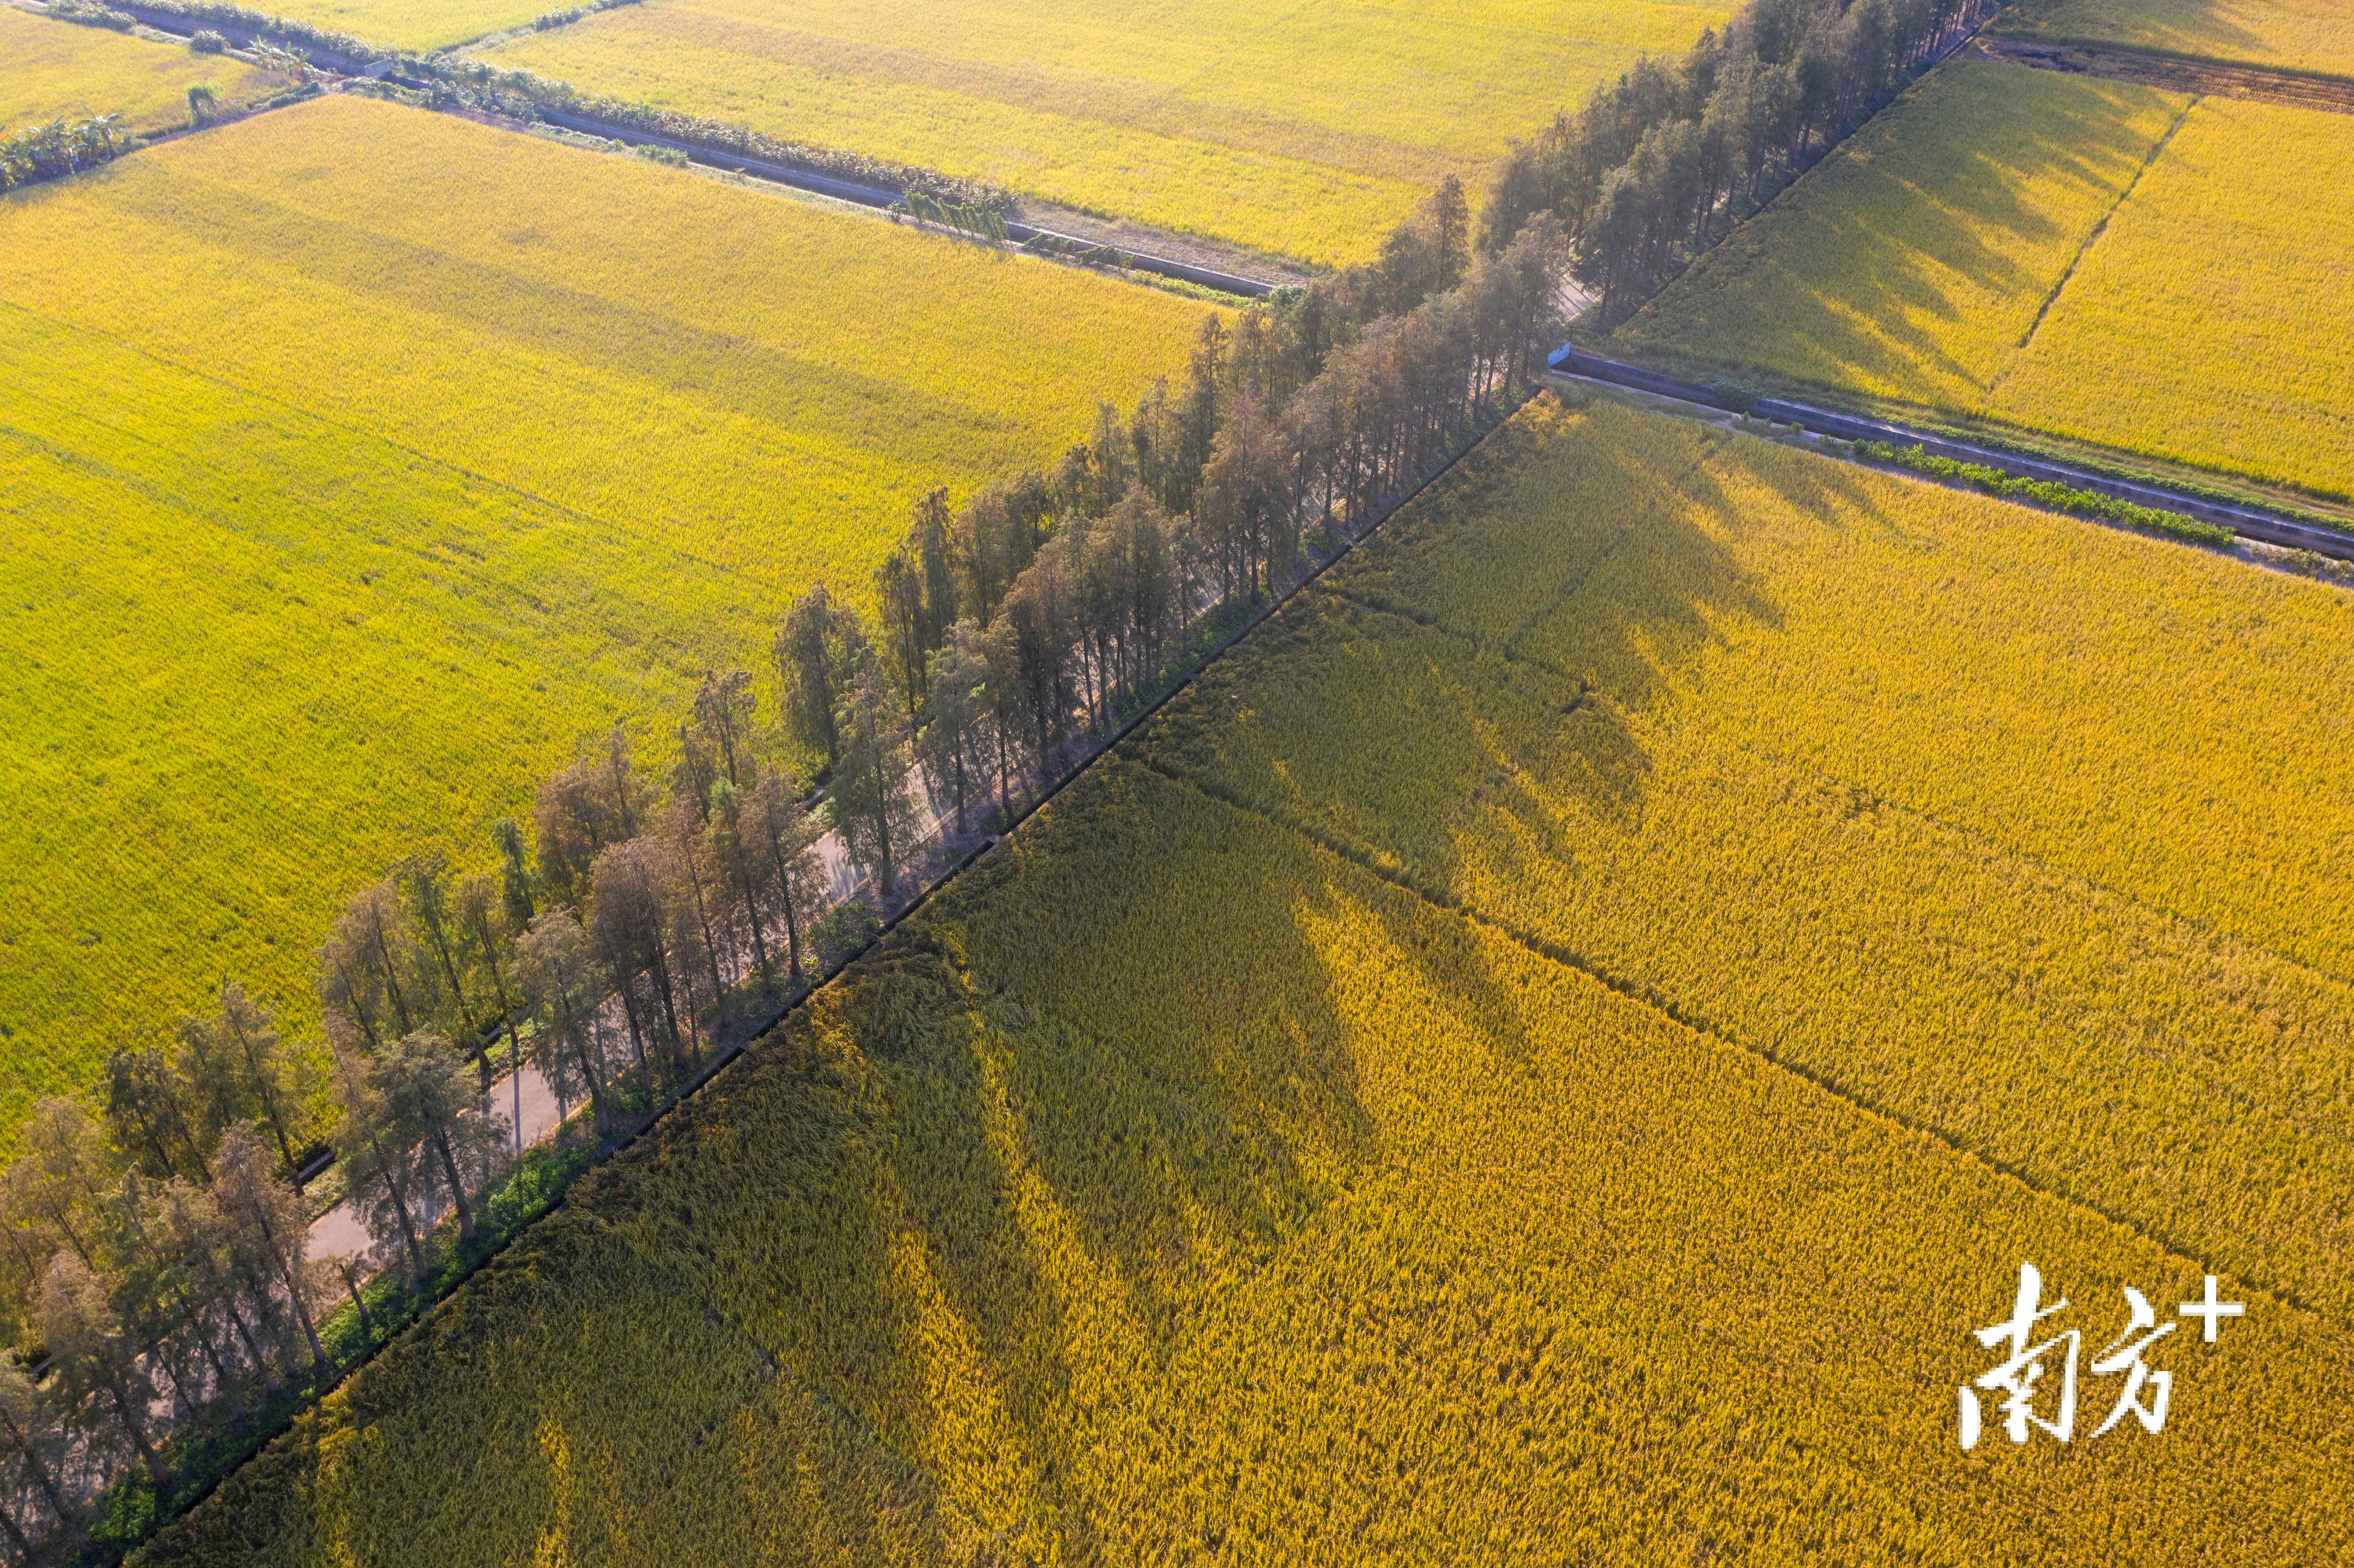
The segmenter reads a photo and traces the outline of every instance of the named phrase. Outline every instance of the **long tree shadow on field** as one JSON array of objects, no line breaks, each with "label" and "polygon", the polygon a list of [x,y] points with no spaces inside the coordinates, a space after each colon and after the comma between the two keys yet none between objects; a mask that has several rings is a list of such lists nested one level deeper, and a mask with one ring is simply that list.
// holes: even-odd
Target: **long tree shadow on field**
[{"label": "long tree shadow on field", "polygon": [[[2136,6],[2132,24],[2140,36],[2119,43],[2119,48],[2155,50],[2194,58],[2229,56],[2235,52],[2262,60],[2270,40],[2240,24],[2218,0],[2169,0],[2163,5]],[[2024,32],[2041,22],[2046,15],[2062,10],[2068,0],[2031,0],[2015,7],[2009,31]],[[2050,30],[2065,37],[2072,30],[2063,22]]]},{"label": "long tree shadow on field", "polygon": [[[1513,451],[1518,478],[1466,519],[1445,504],[1404,516],[1317,588],[1300,596],[1199,681],[1129,746],[1145,765],[1279,821],[1443,904],[1460,893],[1465,823],[1499,808],[1540,826],[1558,818],[1544,803],[1567,790],[1588,810],[1622,821],[1641,812],[1649,760],[1633,722],[1727,625],[1777,625],[1778,612],[1726,546],[1732,505],[1704,469],[1723,437],[1700,427],[1645,419],[1605,404]],[[1623,509],[1606,528],[1553,514],[1526,493],[1548,479],[1615,496]],[[1502,614],[1458,585],[1485,580],[1498,559],[1513,564]]]},{"label": "long tree shadow on field", "polygon": [[[755,1330],[792,1367],[922,1470],[924,1489],[944,1494],[942,1546],[1013,1562],[1051,1551],[1082,1563],[1116,1550],[1198,1549],[1178,1521],[1129,1517],[1129,1473],[1103,1457],[1151,1440],[1124,1424],[1171,1372],[1204,1313],[1258,1276],[1385,1153],[1383,1126],[1361,1101],[1360,1055],[1383,1044],[1363,1032],[1327,947],[1334,928],[1363,930],[1369,948],[1412,957],[1424,949],[1427,906],[1328,859],[1288,831],[1140,768],[1112,763],[1029,827],[1009,854],[892,944],[895,984],[944,1001],[962,959],[968,1008],[912,1006],[877,984],[849,1024],[893,1118],[866,1177],[843,1184],[811,1247],[779,1263],[826,1288],[779,1278],[769,1285],[794,1307]],[[1520,1048],[1519,1008],[1489,977],[1447,965],[1424,978],[1511,1054]],[[1200,1456],[1201,1434],[1158,1434],[1160,1463]]]},{"label": "long tree shadow on field", "polygon": [[[1882,382],[1893,395],[1936,406],[1953,403],[1956,383],[1981,397],[1990,391],[2062,270],[2150,150],[2153,137],[2132,127],[2152,90],[2067,78],[2065,111],[2015,119],[1971,117],[1998,133],[1947,144],[1935,137],[1891,146],[1869,131],[1702,260],[1661,296],[1671,315],[1648,304],[1619,329],[1619,340],[1691,365],[1726,369],[1754,368],[1818,386]],[[1743,347],[1753,340],[1738,323],[1723,348],[1710,345],[1703,327],[1710,315],[1745,313],[1771,306],[1782,364],[1749,366]],[[2028,194],[2064,186],[2105,193],[2079,231],[2066,231],[2028,204]],[[1990,91],[2009,73],[2036,80],[2030,68],[1973,62],[1939,86],[1943,103],[1968,109],[1965,85]],[[1976,363],[1956,353],[1991,310],[2017,318],[1992,362]],[[1885,112],[1928,131],[1936,110],[1918,97]],[[2031,247],[2050,256],[2050,270],[2031,270],[2016,258]],[[1788,281],[1751,289],[1748,277],[1779,273]],[[1943,272],[1968,288],[1965,295],[1939,280]]]},{"label": "long tree shadow on field", "polygon": [[[1325,979],[1330,960],[1309,927],[1330,918],[1372,918],[1381,946],[1412,954],[1426,908],[1394,893],[1348,900],[1346,916],[1275,868],[1315,860],[1307,842],[1219,777],[1219,731],[1280,700],[1284,720],[1259,734],[1289,746],[1274,775],[1345,788],[1350,758],[1386,750],[1396,737],[1352,735],[1345,717],[1315,733],[1306,720],[1352,712],[1337,687],[1293,679],[1303,664],[1341,683],[1366,673],[1352,645],[1405,640],[1425,669],[1485,657],[1481,677],[1435,681],[1437,717],[1461,723],[1467,751],[1440,764],[1470,777],[1470,800],[1537,758],[1481,726],[1481,682],[1509,684],[1541,727],[1528,737],[1550,779],[1581,779],[1597,810],[1638,810],[1645,762],[1617,707],[1583,703],[1556,673],[1474,653],[1458,638],[1332,597],[1297,601],[1125,751],[1057,802],[890,945],[897,996],[876,989],[849,1026],[896,1118],[886,1165],[842,1190],[849,1203],[823,1219],[826,1289],[784,1288],[801,1310],[770,1317],[761,1337],[792,1347],[787,1358],[959,1500],[951,1536],[1025,1553],[1047,1520],[1057,1549],[1087,1562],[1108,1545],[1092,1491],[1093,1420],[1168,1367],[1212,1282],[1254,1277],[1346,1186],[1331,1175],[1379,1161],[1382,1129],[1362,1102],[1352,1026]],[[1649,611],[1598,620],[1585,646],[1592,660],[1651,673],[1692,656],[1722,614],[1772,615],[1723,545],[1689,516],[1670,516],[1615,546]],[[1511,1045],[1521,1025],[1511,998],[1451,967],[1428,981]],[[1416,845],[1398,855],[1310,831],[1346,858],[1412,885]],[[1135,1377],[1106,1386],[1105,1345],[1121,1346]],[[1620,682],[1619,701],[1647,700],[1641,683]]]}]

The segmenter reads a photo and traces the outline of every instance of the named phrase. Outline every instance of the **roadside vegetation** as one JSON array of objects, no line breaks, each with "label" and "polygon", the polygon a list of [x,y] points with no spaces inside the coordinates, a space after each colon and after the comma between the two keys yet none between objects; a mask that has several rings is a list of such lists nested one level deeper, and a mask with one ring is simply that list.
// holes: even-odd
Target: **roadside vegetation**
[{"label": "roadside vegetation", "polygon": [[1494,168],[1481,211],[1486,233],[1509,237],[1532,212],[1553,211],[1577,249],[1576,276],[1595,295],[1587,327],[1613,324],[1872,116],[1903,84],[1965,37],[1991,11],[1993,0],[1903,0],[1903,4],[1809,5],[1802,0],[1747,0],[1721,33],[1707,34],[1681,58],[1652,57],[1596,92],[1577,112],[1562,111],[1541,134],[1516,143]]},{"label": "roadside vegetation", "polygon": [[186,91],[193,83],[211,84],[218,109],[234,109],[287,87],[286,79],[240,61],[196,56],[186,48],[91,26],[71,26],[0,4],[0,136],[61,120],[75,122],[112,116],[120,135],[133,135],[187,124]]},{"label": "roadside vegetation", "polygon": [[659,726],[710,669],[755,662],[790,599],[822,577],[860,605],[916,500],[945,485],[959,499],[1011,464],[1046,462],[1106,396],[1126,406],[1185,359],[1206,307],[1077,271],[399,107],[335,96],[190,138],[0,206],[0,451],[10,533],[0,634],[15,712],[38,717],[0,739],[16,789],[5,828],[9,942],[0,958],[5,1127],[37,1096],[85,1090],[107,1052],[196,1005],[229,972],[309,1018],[301,960],[340,899],[419,841],[474,843],[588,732]]},{"label": "roadside vegetation", "polygon": [[1697,263],[1609,339],[1612,348],[1709,376],[1742,373],[2094,442],[2111,449],[2342,497],[2354,493],[2354,374],[2342,347],[2354,334],[2354,299],[2339,281],[2354,270],[2354,240],[2344,227],[2312,221],[2312,192],[2335,187],[2354,163],[2354,116],[2179,94],[1981,59],[1942,66],[1786,196]]},{"label": "roadside vegetation", "polygon": [[[2303,1306],[2108,1218],[2050,1171],[1997,1170],[2003,1107],[1938,1139],[1764,1058],[1803,1038],[1755,1040],[1742,990],[1783,960],[1822,966],[1766,1015],[1851,1052],[1860,1037],[1811,1014],[1884,950],[1841,912],[1896,911],[1899,884],[1970,874],[1935,910],[1968,950],[2023,939],[2034,916],[2067,907],[2151,969],[2026,981],[1949,974],[1920,1017],[2049,999],[2088,1048],[2126,1059],[2142,1008],[2235,1003],[2206,933],[2047,872],[2010,884],[2038,907],[1974,901],[2024,868],[1880,804],[1815,813],[1821,757],[1680,827],[1696,856],[1748,815],[1815,852],[1732,864],[1856,868],[1869,895],[1832,878],[1776,891],[1690,862],[1641,885],[1747,931],[1745,958],[1651,996],[1611,962],[1689,956],[1656,932],[1580,952],[1510,927],[1578,893],[1532,878],[1513,906],[1473,877],[1456,908],[1414,885],[1442,867],[1336,842],[1288,790],[1341,791],[1397,839],[1490,853],[1479,822],[1556,788],[1590,804],[1561,847],[1606,877],[1644,817],[1745,773],[1729,737],[1709,767],[1665,744],[1722,641],[1825,673],[1821,717],[1851,696],[1838,671],[1915,658],[1899,625],[1826,610],[1886,601],[1884,577],[1849,584],[1813,492],[1880,551],[1967,646],[2005,660],[2020,625],[2060,635],[2093,577],[2198,601],[2252,595],[2321,638],[2342,630],[2342,599],[2204,556],[1667,422],[1539,404],[1292,605],[690,1103],[651,1146],[576,1184],[570,1201],[155,1543],[142,1561],[164,1564],[839,1556],[864,1563],[1117,1557],[1438,1558],[1473,1539],[1518,1562],[1652,1562],[1739,1540],[1758,1559],[1834,1563],[2332,1562],[2350,1546],[2330,1478],[2348,1429],[2344,1306]],[[1967,1336],[2024,1255],[2115,1316],[2122,1284],[2175,1301],[2219,1269],[2269,1328],[2217,1351],[2180,1344],[2169,1432],[2203,1442],[2081,1444],[2052,1489],[2033,1455],[1952,1456],[1953,1388],[1978,1368]],[[2176,714],[2168,647],[2137,644],[2123,612],[2100,622],[2109,711]],[[2001,675],[1903,709],[1923,739],[1971,724]],[[1491,645],[1352,601],[1384,593],[1414,615],[1538,629]],[[1788,726],[1733,699],[1677,728]],[[2231,1207],[2224,1170],[2196,1166],[2175,1198]],[[1598,724],[1635,726],[1649,758],[1596,757]],[[2071,787],[2066,741],[2016,788]],[[1877,738],[1819,728],[1809,708],[1792,733],[1823,750]],[[2270,912],[2327,935],[2327,915],[2282,895]],[[2203,862],[2200,819],[2151,821]],[[2072,1103],[2114,1105],[2116,1084],[2083,1071]],[[2286,992],[2319,982],[2245,951]],[[1591,670],[1588,696],[1538,664]],[[1924,530],[1952,581],[1920,571]],[[2021,1136],[2067,1125],[2055,1102]],[[2343,1029],[2342,999],[2306,1021]]]},{"label": "roadside vegetation", "polygon": [[2076,486],[2013,475],[1996,468],[1929,454],[1917,445],[1901,447],[1888,442],[1859,441],[1851,446],[1854,456],[1971,487],[1985,493],[2029,502],[2055,510],[2209,546],[2228,546],[2238,537],[2232,529],[2195,519],[2184,514],[2149,507]]}]

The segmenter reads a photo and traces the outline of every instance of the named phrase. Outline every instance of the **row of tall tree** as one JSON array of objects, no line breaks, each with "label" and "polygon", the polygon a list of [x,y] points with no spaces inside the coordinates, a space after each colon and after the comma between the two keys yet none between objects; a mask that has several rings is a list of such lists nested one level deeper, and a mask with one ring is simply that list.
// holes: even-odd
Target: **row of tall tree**
[{"label": "row of tall tree", "polygon": [[91,1453],[120,1452],[143,1467],[159,1491],[171,1488],[165,1431],[191,1419],[239,1425],[289,1383],[313,1387],[336,1371],[318,1328],[326,1303],[353,1284],[304,1255],[308,1213],[263,1128],[238,1114],[249,1089],[246,1070],[213,1054],[238,1052],[234,1031],[254,1029],[257,1050],[276,1051],[265,1016],[231,986],[217,1014],[189,1025],[176,1062],[161,1069],[171,1081],[171,1125],[137,1125],[162,1104],[138,1078],[159,1070],[160,1049],[119,1059],[103,1120],[72,1099],[43,1099],[27,1123],[0,1191],[1,1266],[11,1307],[48,1365],[47,1383],[37,1383],[23,1348],[0,1355],[0,1450],[16,1483],[0,1501],[0,1526],[22,1557],[54,1530],[79,1542],[80,1511],[67,1471]]},{"label": "row of tall tree", "polygon": [[1558,333],[1565,239],[1549,216],[1538,215],[1495,254],[1475,254],[1462,189],[1451,178],[1384,247],[1379,259],[1202,329],[1182,386],[1157,381],[1128,417],[1103,404],[1088,438],[1069,447],[1051,471],[1026,471],[981,489],[954,509],[942,491],[919,501],[906,537],[876,573],[873,631],[822,584],[796,600],[772,644],[785,731],[824,768],[847,842],[887,897],[896,885],[890,846],[907,834],[888,784],[902,756],[924,771],[927,796],[960,832],[976,807],[1010,813],[1012,780],[1057,776],[1074,747],[1114,723],[1193,653],[1203,620],[1278,593],[1308,565],[1311,544],[1352,536],[1437,459],[1458,449],[1525,387]]},{"label": "row of tall tree", "polygon": [[1598,87],[1581,111],[1562,114],[1539,136],[1515,143],[1494,172],[1479,219],[1483,249],[1500,250],[1535,212],[1556,214],[1575,250],[1575,275],[1597,294],[1602,323],[1617,321],[1834,145],[1920,70],[1999,6],[2001,0],[1747,0],[1721,32],[1708,31],[1681,59],[1646,57],[1617,81]]},{"label": "row of tall tree", "polygon": [[[348,899],[314,954],[319,1036],[291,1038],[270,1005],[232,981],[170,1038],[117,1052],[95,1106],[52,1098],[37,1106],[0,1185],[0,1295],[21,1348],[0,1378],[0,1432],[30,1498],[69,1520],[72,1500],[57,1487],[58,1422],[169,1481],[165,1430],[191,1421],[234,1428],[263,1400],[335,1373],[322,1320],[345,1300],[364,1319],[361,1272],[305,1259],[306,1204],[293,1182],[332,1150],[337,1181],[376,1242],[370,1265],[415,1287],[483,1226],[486,1195],[517,1151],[516,1103],[489,1094],[495,1069],[528,1065],[601,1136],[623,1131],[709,1062],[730,996],[802,986],[896,903],[935,827],[950,842],[1003,821],[1198,648],[1205,622],[1278,591],[1515,397],[1556,330],[1563,236],[1543,217],[1494,254],[1475,254],[1462,190],[1451,181],[1369,264],[1204,327],[1181,385],[1157,384],[1125,418],[1108,405],[1050,471],[1016,472],[953,505],[945,491],[925,495],[875,580],[871,617],[819,586],[790,604],[769,641],[769,676],[714,671],[655,747],[614,730],[539,787],[527,820],[499,821],[476,868],[420,850]],[[856,907],[832,904],[820,842],[832,830],[864,882]],[[52,1359],[46,1385],[27,1375],[32,1354]],[[22,1536],[47,1521],[0,1509]]]},{"label": "row of tall tree", "polygon": [[[487,1092],[494,1064],[535,1066],[560,1105],[588,1107],[597,1136],[619,1132],[678,1088],[707,1059],[716,1000],[758,972],[764,990],[787,989],[814,972],[824,879],[814,849],[824,827],[784,770],[763,766],[754,738],[752,679],[736,672],[707,677],[677,730],[674,758],[660,773],[635,765],[620,731],[539,788],[531,821],[495,823],[489,865],[460,875],[439,852],[416,853],[346,902],[314,956],[321,1037],[289,1039],[268,1003],[228,981],[208,1012],[181,1021],[170,1040],[124,1048],[111,1056],[96,1107],[58,1097],[37,1104],[0,1182],[0,1301],[15,1325],[16,1351],[0,1359],[0,1450],[19,1485],[0,1498],[0,1527],[19,1549],[77,1513],[59,1461],[73,1453],[122,1454],[170,1490],[169,1436],[191,1425],[232,1435],[290,1386],[317,1387],[342,1370],[322,1333],[323,1317],[345,1300],[366,1337],[376,1332],[360,1283],[381,1265],[410,1291],[422,1287],[449,1252],[476,1241],[485,1196],[519,1150],[513,1120]],[[340,1189],[376,1243],[358,1268],[306,1256],[311,1208],[294,1182],[332,1151]]]}]

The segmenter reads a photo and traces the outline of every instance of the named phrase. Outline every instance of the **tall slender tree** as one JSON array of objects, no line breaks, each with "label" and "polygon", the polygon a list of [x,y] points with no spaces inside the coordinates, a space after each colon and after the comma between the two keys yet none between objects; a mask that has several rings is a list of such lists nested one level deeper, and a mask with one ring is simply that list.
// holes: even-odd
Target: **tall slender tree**
[{"label": "tall slender tree", "polygon": [[896,897],[898,871],[914,846],[917,816],[907,788],[908,757],[898,709],[879,670],[864,671],[846,694],[835,723],[842,745],[830,799],[834,824],[854,861],[867,873],[885,905]]},{"label": "tall slender tree", "polygon": [[272,1173],[267,1153],[249,1126],[241,1123],[228,1129],[215,1153],[214,1198],[232,1226],[232,1252],[245,1259],[254,1273],[271,1281],[297,1322],[310,1355],[313,1382],[324,1379],[332,1369],[316,1330],[315,1315],[324,1287],[319,1272],[306,1256],[307,1219],[301,1196],[290,1182]]},{"label": "tall slender tree", "polygon": [[169,1493],[172,1477],[152,1436],[149,1410],[156,1396],[135,1345],[131,1342],[98,1272],[69,1250],[58,1254],[49,1264],[39,1303],[40,1329],[66,1396],[61,1404],[72,1418],[112,1427],[131,1443],[159,1493]]}]

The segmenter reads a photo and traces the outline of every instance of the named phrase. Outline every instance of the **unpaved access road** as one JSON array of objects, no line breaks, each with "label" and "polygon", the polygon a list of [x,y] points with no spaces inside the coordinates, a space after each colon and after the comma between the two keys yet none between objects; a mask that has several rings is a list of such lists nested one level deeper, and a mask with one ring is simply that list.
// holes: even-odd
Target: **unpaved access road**
[{"label": "unpaved access road", "polygon": [[1974,47],[1985,58],[2045,69],[2128,82],[2165,90],[2206,94],[2341,113],[2354,113],[2354,82],[2272,70],[2258,66],[2199,61],[2073,43],[2045,43],[2025,38],[1982,37]]}]

